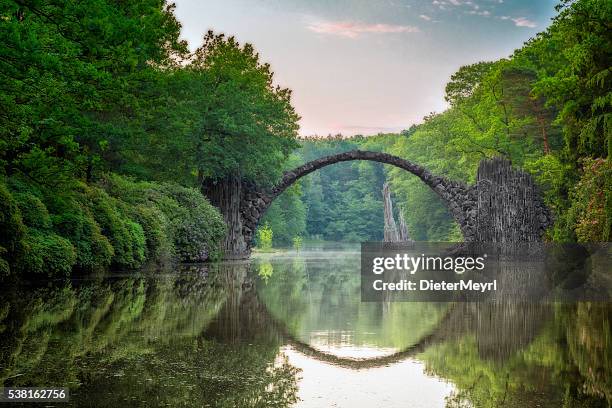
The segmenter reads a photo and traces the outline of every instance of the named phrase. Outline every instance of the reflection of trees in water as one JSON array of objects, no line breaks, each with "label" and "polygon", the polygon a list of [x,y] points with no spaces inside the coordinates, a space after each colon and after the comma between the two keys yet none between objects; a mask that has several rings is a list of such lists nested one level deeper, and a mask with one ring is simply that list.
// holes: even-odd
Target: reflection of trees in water
[{"label": "reflection of trees in water", "polygon": [[258,281],[258,292],[260,300],[275,320],[282,324],[283,329],[302,342],[309,342],[311,333],[324,332],[324,340],[330,345],[338,346],[347,344],[402,349],[412,345],[433,330],[446,313],[447,304],[423,303],[407,303],[395,302],[389,305],[378,303],[361,303],[360,272],[355,269],[355,258],[342,257],[318,259],[313,263],[307,258],[297,257],[289,261],[281,259],[273,263],[274,273],[270,279]]},{"label": "reflection of trees in water", "polygon": [[580,376],[584,381],[583,386],[586,393],[605,397],[609,405],[612,405],[612,331],[610,323],[610,316],[611,308],[604,303],[580,303],[567,308],[566,312],[560,315],[567,334],[568,358],[572,361]]},{"label": "reflection of trees in water", "polygon": [[465,314],[463,327],[458,328],[457,335],[445,342],[429,349],[423,356],[429,372],[449,379],[457,385],[457,392],[448,399],[448,406],[458,407],[463,406],[490,407],[506,406],[511,407],[537,406],[548,407],[606,407],[612,402],[610,385],[612,340],[610,336],[609,305],[604,303],[594,304],[585,303],[573,304],[483,304],[460,304]]},{"label": "reflection of trees in water", "polygon": [[[120,406],[130,405],[155,406],[167,404],[171,406],[286,406],[296,399],[296,370],[285,361],[277,359],[279,343],[275,337],[262,331],[266,326],[252,305],[245,265],[235,267],[219,265],[172,276],[107,280],[53,288],[4,290],[0,302],[0,383],[5,386],[35,386],[62,385],[71,387],[71,403],[75,405]],[[220,318],[228,323],[219,325]]]},{"label": "reflection of trees in water", "polygon": [[278,347],[280,340],[270,323],[269,316],[259,301],[249,272],[249,265],[245,263],[241,265],[229,264],[221,264],[217,266],[219,274],[224,277],[227,296],[222,308],[204,333],[204,337],[216,339],[225,343],[232,343],[260,341],[260,342],[274,344]]},{"label": "reflection of trees in water", "polygon": [[429,315],[434,328],[441,320],[434,313],[437,309],[444,317],[433,344],[422,356],[430,372],[455,382],[458,391],[447,403],[455,407],[467,401],[475,406],[546,406],[589,407],[608,406],[612,401],[611,383],[611,339],[608,304],[586,303],[546,305],[497,303],[457,303],[448,315],[445,307],[427,309],[425,304],[391,303],[386,310],[378,303],[367,307],[350,305],[350,296],[358,296],[359,278],[329,262],[323,272],[311,269],[307,260],[293,260],[285,266],[276,266],[268,282],[257,281],[261,303],[258,299],[246,264],[220,264],[172,276],[141,279],[134,278],[97,281],[52,288],[2,290],[0,297],[0,380],[3,386],[64,385],[71,387],[73,405],[91,405],[87,401],[100,401],[99,406],[157,406],[167,404],[174,406],[287,406],[296,400],[298,372],[278,352],[282,341],[271,319],[280,320],[291,333],[299,333],[308,322],[310,311],[316,311],[327,328],[358,321],[357,331],[365,331],[374,322],[383,328],[377,335],[387,344],[408,344],[418,331],[413,324],[420,314]]},{"label": "reflection of trees in water", "polygon": [[[317,350],[298,338],[299,333],[312,327],[308,325],[314,319],[323,327],[338,328],[343,326],[326,318],[328,314],[340,315],[354,326],[369,312],[372,321],[378,320],[379,327],[393,326],[392,330],[378,332],[379,336],[388,340],[401,338],[402,333],[414,332],[413,323],[419,319],[413,313],[433,314],[435,310],[441,310],[443,318],[430,319],[435,323],[423,338],[430,348],[421,355],[429,372],[451,380],[457,385],[457,392],[447,400],[449,406],[508,407],[540,406],[545,407],[607,407],[610,403],[610,374],[612,348],[609,319],[610,305],[603,303],[554,304],[520,303],[516,302],[456,303],[448,313],[446,308],[425,310],[426,303],[412,303],[390,302],[386,305],[373,303],[366,314],[357,303],[348,313],[339,310],[343,295],[359,287],[358,277],[333,268],[308,272],[310,265],[306,262],[307,270],[297,270],[283,263],[274,266],[274,276],[259,289],[261,299],[276,321],[281,323],[297,350],[313,358],[350,368],[367,368],[397,361],[392,356],[362,361],[336,357]],[[413,356],[408,345],[401,356]],[[513,287],[519,287],[525,276],[521,275]]]},{"label": "reflection of trees in water", "polygon": [[539,333],[543,325],[550,320],[552,311],[550,306],[542,304],[526,303],[490,303],[458,303],[453,306],[453,318],[448,320],[442,330],[447,332],[447,339],[458,339],[470,334],[474,336],[479,356],[483,359],[503,362],[515,353],[530,344]]}]

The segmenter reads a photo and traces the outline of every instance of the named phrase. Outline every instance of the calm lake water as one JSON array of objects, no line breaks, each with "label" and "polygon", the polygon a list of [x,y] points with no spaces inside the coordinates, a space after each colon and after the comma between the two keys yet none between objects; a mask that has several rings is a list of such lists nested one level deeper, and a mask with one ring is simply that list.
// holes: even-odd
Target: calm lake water
[{"label": "calm lake water", "polygon": [[520,303],[361,303],[360,298],[359,246],[323,245],[296,252],[254,256],[252,260],[185,266],[177,270],[95,277],[69,282],[39,282],[35,285],[2,288],[0,295],[0,381],[3,386],[69,386],[71,403],[56,406],[119,407],[131,406],[212,407],[535,407],[609,407],[612,403],[612,334],[610,322],[611,303],[524,304]]}]

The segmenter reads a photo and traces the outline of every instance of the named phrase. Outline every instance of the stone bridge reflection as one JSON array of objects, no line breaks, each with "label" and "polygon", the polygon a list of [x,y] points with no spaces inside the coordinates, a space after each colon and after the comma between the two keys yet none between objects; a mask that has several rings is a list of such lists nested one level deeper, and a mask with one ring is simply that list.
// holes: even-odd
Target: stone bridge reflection
[{"label": "stone bridge reflection", "polygon": [[[461,303],[451,304],[432,330],[428,331],[416,341],[391,354],[369,358],[356,358],[340,356],[333,353],[324,351],[304,340],[301,333],[294,333],[283,320],[270,311],[268,307],[258,294],[253,274],[248,272],[249,264],[244,262],[241,266],[231,266],[232,271],[224,276],[232,282],[225,286],[229,288],[227,301],[207,331],[221,337],[226,341],[238,341],[251,338],[253,333],[264,331],[279,338],[280,343],[291,346],[297,352],[319,361],[350,369],[367,369],[385,366],[418,356],[432,346],[459,339],[467,335],[475,337],[481,357],[490,360],[502,361],[532,341],[538,335],[543,325],[552,317],[552,309],[551,305],[514,302]],[[411,325],[407,323],[404,330],[411,331]]]},{"label": "stone bridge reflection", "polygon": [[[416,330],[416,322],[404,317],[422,315],[423,309],[408,316],[397,303],[377,304],[368,321],[384,320],[398,330],[387,337],[387,326],[366,338],[355,335],[369,326],[342,326],[354,331],[347,343],[342,338],[346,331],[336,324],[352,317],[342,311],[342,301],[352,297],[352,291],[337,294],[353,283],[340,273],[317,282],[312,276],[314,271],[290,258],[288,268],[297,272],[285,279],[290,271],[276,272],[265,282],[254,275],[249,262],[190,266],[188,271],[164,270],[137,276],[91,277],[72,282],[45,282],[37,287],[6,287],[0,293],[0,385],[21,387],[63,384],[71,387],[71,400],[67,406],[90,406],[92,401],[105,401],[107,406],[131,406],[136,400],[139,406],[291,406],[297,401],[301,375],[313,377],[292,357],[305,355],[312,366],[338,373],[330,382],[347,383],[349,376],[379,376],[367,370],[392,365],[389,370],[404,373],[405,365],[399,362],[416,357],[426,372],[451,382],[457,387],[457,401],[470,401],[471,406],[525,406],[608,406],[612,403],[611,366],[610,303],[587,302],[558,304],[488,303],[457,303],[451,308],[443,308],[428,325]],[[373,345],[387,351],[392,344],[397,351],[381,357],[362,359],[342,357],[352,346],[335,353],[320,349],[317,334],[330,327],[341,329],[327,333],[330,344]],[[294,318],[314,310],[324,318],[309,326]],[[311,287],[321,295],[309,304],[309,292],[294,289],[296,283]],[[315,309],[306,309],[297,304],[294,294]],[[299,281],[299,276],[311,274],[310,282]],[[381,384],[371,383],[373,394]],[[410,331],[415,336],[396,337]]]}]

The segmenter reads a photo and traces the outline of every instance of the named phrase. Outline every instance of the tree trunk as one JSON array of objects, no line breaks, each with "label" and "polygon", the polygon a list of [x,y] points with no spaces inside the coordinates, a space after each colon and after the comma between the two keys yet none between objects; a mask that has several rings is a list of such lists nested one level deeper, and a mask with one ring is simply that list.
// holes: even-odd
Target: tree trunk
[{"label": "tree trunk", "polygon": [[546,129],[546,124],[544,119],[540,116],[539,115],[538,120],[541,128],[543,143],[544,150],[544,154],[546,155],[550,154],[550,149],[547,132]]}]

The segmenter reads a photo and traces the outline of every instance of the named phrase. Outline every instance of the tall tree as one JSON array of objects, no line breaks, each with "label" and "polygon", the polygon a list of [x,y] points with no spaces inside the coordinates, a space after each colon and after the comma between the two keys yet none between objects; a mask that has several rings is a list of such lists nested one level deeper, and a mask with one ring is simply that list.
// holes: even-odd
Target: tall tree
[{"label": "tall tree", "polygon": [[279,176],[284,162],[293,149],[297,147],[298,116],[291,104],[291,90],[275,85],[269,64],[260,62],[259,56],[250,44],[241,45],[232,37],[227,38],[222,34],[218,35],[208,32],[201,47],[194,52],[187,68],[204,86],[205,94],[200,95],[198,110],[200,122],[193,128],[197,169],[202,180],[215,180],[237,175],[260,183],[271,182]]},{"label": "tall tree", "polygon": [[[612,70],[612,5],[609,1],[593,0],[563,0],[557,8],[559,12],[549,29],[534,42],[533,47],[558,63],[553,75],[543,75],[536,87],[538,92],[546,96],[560,108],[559,120],[563,125],[568,154],[575,159],[579,156],[600,157],[607,157],[612,149]],[[544,43],[553,44],[554,48],[549,47]]]},{"label": "tall tree", "polygon": [[112,142],[126,135],[117,117],[129,118],[138,104],[138,91],[150,72],[157,67],[170,65],[186,51],[186,44],[179,40],[180,26],[173,13],[174,6],[160,0],[147,0],[136,2],[111,2],[100,0],[74,1],[42,0],[4,1],[0,5],[0,163],[7,174],[19,173],[39,183],[48,185],[79,175],[91,176],[95,164],[99,162],[103,151],[113,147]]}]

